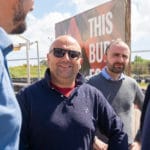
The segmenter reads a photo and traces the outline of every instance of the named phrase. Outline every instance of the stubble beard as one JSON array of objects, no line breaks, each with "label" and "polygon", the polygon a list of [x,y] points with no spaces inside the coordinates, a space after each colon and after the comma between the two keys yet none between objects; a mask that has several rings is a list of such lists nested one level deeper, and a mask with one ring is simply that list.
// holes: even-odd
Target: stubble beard
[{"label": "stubble beard", "polygon": [[119,73],[119,74],[124,72],[125,68],[124,67],[120,68],[113,67],[112,70],[114,73]]},{"label": "stubble beard", "polygon": [[120,67],[122,68],[116,67],[115,68],[115,63],[114,65],[110,66],[112,65],[108,65],[108,69],[112,72],[118,74],[123,73],[125,69],[125,66]]},{"label": "stubble beard", "polygon": [[23,6],[22,1],[20,1],[17,8],[16,6],[14,9],[14,14],[13,23],[14,27],[11,32],[11,34],[16,34],[23,33],[26,29],[26,24],[25,20],[26,18],[26,14],[25,14]]}]

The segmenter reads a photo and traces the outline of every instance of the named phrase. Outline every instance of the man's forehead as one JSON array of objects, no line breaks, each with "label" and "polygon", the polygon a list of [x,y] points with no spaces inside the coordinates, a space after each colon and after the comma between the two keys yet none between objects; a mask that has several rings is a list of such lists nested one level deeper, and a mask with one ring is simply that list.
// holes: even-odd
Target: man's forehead
[{"label": "man's forehead", "polygon": [[73,49],[71,50],[81,50],[81,48],[79,44],[74,40],[72,39],[67,39],[69,40],[65,39],[67,40],[61,39],[57,39],[59,40],[56,40],[52,43],[51,48],[51,49],[56,48]]},{"label": "man's forehead", "polygon": [[123,43],[119,43],[117,44],[113,44],[110,48],[110,50],[126,50],[130,52],[130,50],[128,46]]}]

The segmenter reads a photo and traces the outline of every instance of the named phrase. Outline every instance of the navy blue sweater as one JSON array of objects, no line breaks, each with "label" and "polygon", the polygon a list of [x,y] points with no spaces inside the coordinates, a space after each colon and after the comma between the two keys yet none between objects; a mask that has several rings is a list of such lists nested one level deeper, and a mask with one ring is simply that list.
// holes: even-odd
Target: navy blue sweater
[{"label": "navy blue sweater", "polygon": [[123,124],[117,116],[100,91],[93,87],[88,84],[82,82],[82,78],[79,74],[76,81],[78,86],[73,90],[71,94],[68,98],[64,96],[56,90],[50,86],[50,74],[48,68],[45,75],[45,78],[22,90],[17,94],[17,98],[19,102],[22,112],[23,118],[23,122],[21,134],[20,150],[84,150],[92,150],[93,141],[95,133],[96,125],[109,139],[109,150],[128,150],[127,135],[123,131]]}]

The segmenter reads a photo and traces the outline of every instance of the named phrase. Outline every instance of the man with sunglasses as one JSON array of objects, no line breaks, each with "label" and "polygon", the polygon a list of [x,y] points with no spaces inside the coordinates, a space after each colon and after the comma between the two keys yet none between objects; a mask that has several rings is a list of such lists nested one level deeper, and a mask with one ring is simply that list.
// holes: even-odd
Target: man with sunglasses
[{"label": "man with sunglasses", "polygon": [[109,138],[109,150],[127,150],[128,146],[127,141],[127,135],[123,131],[123,124],[113,110],[99,90],[86,83],[83,77],[79,72],[82,62],[82,55],[81,48],[77,41],[72,37],[68,35],[62,35],[55,39],[50,47],[50,51],[47,55],[48,69],[46,70],[45,77],[39,81],[23,89],[17,94],[17,98],[19,102],[22,111],[23,119],[23,123],[21,132],[21,136],[20,149],[41,150],[92,150],[93,146],[95,131],[97,125],[100,130]]}]

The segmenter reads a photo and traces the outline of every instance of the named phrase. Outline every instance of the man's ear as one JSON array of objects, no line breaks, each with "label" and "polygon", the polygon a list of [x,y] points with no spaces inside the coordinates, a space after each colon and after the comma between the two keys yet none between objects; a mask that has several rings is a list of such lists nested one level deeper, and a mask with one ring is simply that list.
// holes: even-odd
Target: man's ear
[{"label": "man's ear", "polygon": [[80,59],[79,62],[80,60],[80,64],[79,71],[81,69],[83,62],[83,58],[78,58]]},{"label": "man's ear", "polygon": [[83,62],[83,58],[80,58],[80,63],[82,66]]},{"label": "man's ear", "polygon": [[49,60],[49,53],[47,53],[47,60]]}]

